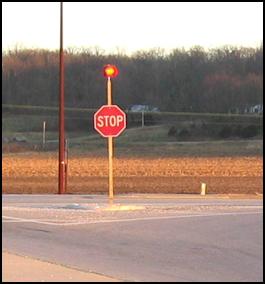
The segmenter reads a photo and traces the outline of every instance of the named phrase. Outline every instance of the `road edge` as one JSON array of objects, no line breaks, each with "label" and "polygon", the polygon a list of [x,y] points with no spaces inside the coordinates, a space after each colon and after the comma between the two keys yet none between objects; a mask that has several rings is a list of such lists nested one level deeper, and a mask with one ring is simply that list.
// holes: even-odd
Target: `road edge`
[{"label": "road edge", "polygon": [[19,255],[8,251],[2,251],[2,281],[5,282],[121,282],[121,280],[108,276],[92,272],[81,271],[81,270],[63,265],[45,261],[31,257]]}]

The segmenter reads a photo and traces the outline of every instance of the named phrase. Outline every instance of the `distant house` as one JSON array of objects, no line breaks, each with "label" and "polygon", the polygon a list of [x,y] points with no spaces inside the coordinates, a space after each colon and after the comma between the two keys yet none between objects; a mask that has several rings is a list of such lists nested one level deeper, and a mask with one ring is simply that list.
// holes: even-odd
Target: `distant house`
[{"label": "distant house", "polygon": [[158,108],[153,106],[147,105],[133,105],[131,106],[130,106],[128,110],[132,112],[158,112],[159,110]]},{"label": "distant house", "polygon": [[258,104],[253,106],[247,107],[245,108],[244,113],[252,113],[263,114],[263,104]]}]

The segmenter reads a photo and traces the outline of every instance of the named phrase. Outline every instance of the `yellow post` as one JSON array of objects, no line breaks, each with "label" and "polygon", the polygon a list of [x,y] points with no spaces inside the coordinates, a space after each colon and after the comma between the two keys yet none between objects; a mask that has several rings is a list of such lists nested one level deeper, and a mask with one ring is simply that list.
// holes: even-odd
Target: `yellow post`
[{"label": "yellow post", "polygon": [[206,195],[207,186],[206,183],[201,183],[201,195]]},{"label": "yellow post", "polygon": [[[108,137],[108,145],[109,163],[109,199],[113,199],[113,137]],[[110,77],[108,77],[107,86],[107,101],[108,105],[112,105],[112,100],[111,85],[111,81]]]},{"label": "yellow post", "polygon": [[109,159],[109,198],[113,199],[113,137],[108,137],[108,143]]}]

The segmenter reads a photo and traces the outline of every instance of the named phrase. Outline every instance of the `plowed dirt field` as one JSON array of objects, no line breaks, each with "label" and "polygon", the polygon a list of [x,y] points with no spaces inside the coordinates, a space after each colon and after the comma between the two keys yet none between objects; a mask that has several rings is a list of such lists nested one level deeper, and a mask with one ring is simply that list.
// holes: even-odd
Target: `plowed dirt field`
[{"label": "plowed dirt field", "polygon": [[[163,157],[159,158],[149,157],[141,157],[137,158],[123,157],[114,159],[114,193],[200,193],[201,182],[207,183],[207,193],[263,193],[263,161],[261,156],[252,156],[250,157],[200,157],[196,158],[190,157]],[[58,159],[56,154],[52,153],[32,153],[16,154],[12,154],[3,156],[2,161],[2,193],[57,193],[58,189],[58,183],[57,179],[58,171]],[[67,192],[84,194],[95,193],[108,193],[108,161],[107,157],[92,157],[87,155],[79,156],[69,158],[68,167]]]}]

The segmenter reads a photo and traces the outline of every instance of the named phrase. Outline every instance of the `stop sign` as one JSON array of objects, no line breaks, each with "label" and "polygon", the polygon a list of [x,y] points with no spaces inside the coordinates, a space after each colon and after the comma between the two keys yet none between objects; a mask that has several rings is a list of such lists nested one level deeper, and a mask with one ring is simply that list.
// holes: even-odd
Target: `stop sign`
[{"label": "stop sign", "polygon": [[94,115],[94,128],[104,137],[116,137],[121,134],[121,133],[126,127],[126,116],[124,112],[116,105],[103,105]]}]

